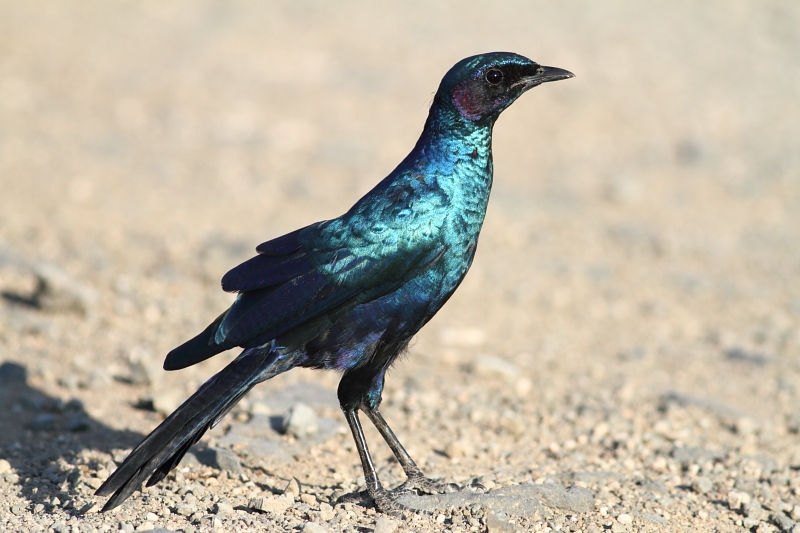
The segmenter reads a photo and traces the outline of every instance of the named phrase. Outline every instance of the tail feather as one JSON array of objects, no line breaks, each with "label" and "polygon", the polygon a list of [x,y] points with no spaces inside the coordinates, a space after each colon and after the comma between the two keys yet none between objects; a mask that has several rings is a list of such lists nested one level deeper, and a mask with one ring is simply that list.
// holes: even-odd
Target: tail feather
[{"label": "tail feather", "polygon": [[147,486],[151,486],[161,480],[178,464],[190,447],[198,441],[208,429],[216,425],[239,400],[256,384],[288,369],[291,365],[290,357],[284,357],[267,349],[248,349],[224,369],[210,379],[140,443],[95,493],[101,496],[112,495],[103,508],[105,512],[122,503],[147,480]]}]

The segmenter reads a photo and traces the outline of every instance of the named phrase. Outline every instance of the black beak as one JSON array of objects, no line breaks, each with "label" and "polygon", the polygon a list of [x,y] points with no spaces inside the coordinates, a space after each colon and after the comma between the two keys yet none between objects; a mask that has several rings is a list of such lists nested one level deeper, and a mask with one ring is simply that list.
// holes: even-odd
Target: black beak
[{"label": "black beak", "polygon": [[567,79],[575,77],[575,75],[567,70],[555,67],[543,66],[538,66],[535,73],[529,76],[525,76],[520,80],[525,86],[526,90],[539,85],[543,83]]}]

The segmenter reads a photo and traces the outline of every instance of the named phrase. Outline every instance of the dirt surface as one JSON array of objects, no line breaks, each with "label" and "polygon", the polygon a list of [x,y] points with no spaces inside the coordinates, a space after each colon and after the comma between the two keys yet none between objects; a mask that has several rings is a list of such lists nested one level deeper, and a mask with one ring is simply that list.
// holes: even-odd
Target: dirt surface
[{"label": "dirt surface", "polygon": [[[165,528],[174,531],[515,531],[799,531],[800,503],[800,3],[768,1],[702,2],[327,3],[297,2],[0,2],[0,385],[0,530],[76,532]],[[495,186],[474,267],[455,296],[424,330],[387,380],[382,412],[427,474],[461,484],[482,482],[489,496],[536,504],[522,490],[589,491],[589,507],[533,505],[503,509],[473,504],[399,517],[381,517],[367,504],[334,505],[336,497],[363,484],[358,458],[335,402],[336,374],[294,370],[260,386],[216,428],[177,473],[105,515],[92,492],[136,443],[233,354],[172,374],[158,371],[165,352],[203,329],[233,298],[218,287],[222,274],[252,254],[257,244],[308,223],[339,215],[397,164],[414,144],[441,76],[462,56],[505,49],[575,72],[578,78],[537,88],[506,111],[494,130]],[[305,402],[319,419],[311,436],[282,435],[273,429],[287,406]],[[402,482],[402,472],[371,427],[366,433],[386,485]]]}]

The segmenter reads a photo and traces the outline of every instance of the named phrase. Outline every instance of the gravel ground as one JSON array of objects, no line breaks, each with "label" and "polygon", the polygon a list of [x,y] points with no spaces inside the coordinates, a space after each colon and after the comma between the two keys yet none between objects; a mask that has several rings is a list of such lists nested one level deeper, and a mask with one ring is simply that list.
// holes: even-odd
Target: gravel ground
[{"label": "gravel ground", "polygon": [[[586,2],[441,3],[179,2],[0,2],[0,530],[74,532],[164,529],[172,531],[503,531],[800,532],[800,289],[800,6],[796,1]],[[104,515],[93,492],[141,438],[231,356],[226,355],[174,374],[159,371],[165,352],[205,327],[232,299],[217,284],[227,269],[250,256],[256,244],[310,222],[339,215],[401,160],[419,135],[431,96],[444,72],[464,55],[507,49],[576,72],[576,79],[535,89],[504,114],[495,132],[495,188],[475,264],[462,287],[418,338],[387,380],[382,412],[427,474],[461,484],[480,483],[487,489],[437,497],[410,497],[409,503],[432,512],[383,517],[367,504],[334,505],[337,496],[364,486],[356,452],[336,404],[334,374],[295,370],[258,387],[165,480]],[[366,428],[382,478],[389,486],[403,481],[402,471],[372,428]]]}]

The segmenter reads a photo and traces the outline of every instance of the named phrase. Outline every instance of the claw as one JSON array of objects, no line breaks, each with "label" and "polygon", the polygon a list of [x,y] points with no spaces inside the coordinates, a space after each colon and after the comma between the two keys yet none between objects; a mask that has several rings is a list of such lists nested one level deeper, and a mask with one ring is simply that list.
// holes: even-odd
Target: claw
[{"label": "claw", "polygon": [[456,492],[460,490],[459,486],[453,483],[444,483],[429,478],[420,473],[417,475],[412,475],[401,485],[392,491],[397,493],[418,492],[425,494],[438,494]]},{"label": "claw", "polygon": [[460,488],[459,490],[472,492],[477,493],[485,493],[487,490],[485,486],[479,483],[475,482],[476,483],[471,483]]},{"label": "claw", "polygon": [[445,483],[447,484],[443,484],[441,493],[449,493],[458,492],[462,490],[462,487],[454,483]]},{"label": "claw", "polygon": [[360,503],[371,498],[370,494],[367,490],[364,490],[345,494],[341,496],[336,500],[335,504],[352,503]]},{"label": "claw", "polygon": [[426,513],[424,511],[413,509],[400,503],[396,500],[396,496],[393,491],[386,491],[385,489],[381,489],[375,492],[372,497],[376,507],[381,513],[397,516],[402,515],[404,511],[419,513],[419,512]]}]

